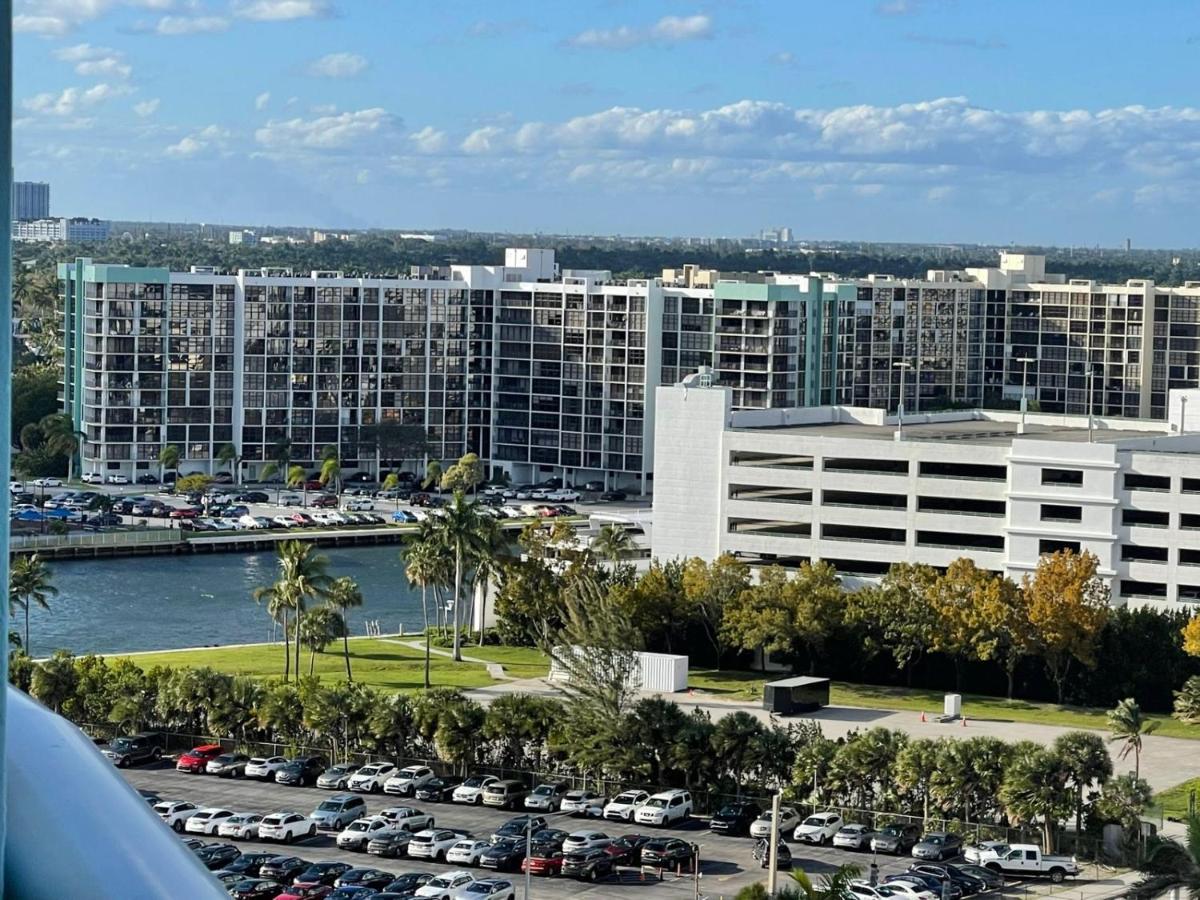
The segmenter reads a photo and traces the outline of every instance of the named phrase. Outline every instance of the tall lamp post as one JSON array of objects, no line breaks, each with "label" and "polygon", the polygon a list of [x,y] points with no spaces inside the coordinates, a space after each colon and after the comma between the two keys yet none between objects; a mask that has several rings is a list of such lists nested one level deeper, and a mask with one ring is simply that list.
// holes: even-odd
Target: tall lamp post
[{"label": "tall lamp post", "polygon": [[905,373],[913,368],[912,363],[906,360],[902,360],[893,363],[893,367],[899,369],[900,373],[900,388],[899,401],[897,409],[897,425],[896,440],[903,440],[903,422],[906,378]]}]

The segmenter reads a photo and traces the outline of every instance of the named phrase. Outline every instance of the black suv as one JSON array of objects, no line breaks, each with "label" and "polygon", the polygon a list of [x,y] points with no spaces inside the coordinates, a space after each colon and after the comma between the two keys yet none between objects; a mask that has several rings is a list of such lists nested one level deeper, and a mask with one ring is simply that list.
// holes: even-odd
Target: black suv
[{"label": "black suv", "polygon": [[454,790],[463,783],[464,777],[455,775],[448,775],[433,779],[420,788],[416,790],[415,795],[418,800],[429,802],[445,802],[451,800]]},{"label": "black suv", "polygon": [[148,732],[126,737],[117,737],[100,748],[101,752],[117,766],[122,768],[141,763],[159,760],[163,753],[163,739],[161,734]]},{"label": "black suv", "polygon": [[750,825],[762,815],[762,808],[755,802],[736,802],[722,807],[712,818],[710,824],[710,830],[715,833],[734,835],[748,834]]},{"label": "black suv", "polygon": [[282,784],[296,786],[316,785],[317,779],[326,771],[328,763],[321,757],[300,757],[292,760],[275,773],[275,782]]},{"label": "black suv", "polygon": [[614,869],[612,858],[603,848],[593,848],[586,850],[576,851],[566,854],[563,861],[561,871],[563,876],[592,881],[611,875]]}]

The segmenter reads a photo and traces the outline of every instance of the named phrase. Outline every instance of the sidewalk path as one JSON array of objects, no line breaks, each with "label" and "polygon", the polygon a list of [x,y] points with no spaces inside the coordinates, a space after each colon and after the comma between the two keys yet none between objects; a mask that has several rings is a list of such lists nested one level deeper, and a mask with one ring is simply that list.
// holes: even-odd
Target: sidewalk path
[{"label": "sidewalk path", "polygon": [[[483,664],[492,678],[499,680],[513,681],[511,677],[506,674],[502,665],[478,658],[463,655],[460,659],[464,662]],[[381,640],[386,643],[390,643],[405,646],[423,653],[426,645],[420,641],[404,641],[386,638]],[[442,648],[430,647],[431,654],[447,658],[453,658],[453,653]]]},{"label": "sidewalk path", "polygon": [[[726,699],[700,692],[669,694],[643,693],[673,701],[685,709],[702,708],[715,719],[739,711],[749,713],[765,723],[775,721],[782,724],[807,719],[819,722],[826,737],[843,737],[851,731],[879,727],[902,731],[913,737],[963,739],[978,736],[998,737],[1006,741],[1030,740],[1048,746],[1062,733],[1079,729],[995,719],[974,719],[944,724],[937,723],[928,712],[923,723],[918,712],[850,707],[829,707],[809,716],[773,718],[759,704]],[[1200,741],[1150,735],[1144,738],[1139,772],[1156,792],[1200,776]],[[470,691],[470,696],[485,703],[504,693],[516,692],[555,695],[561,692],[542,679],[513,680]],[[1115,772],[1132,771],[1132,758],[1118,761],[1119,744],[1109,744]]]}]

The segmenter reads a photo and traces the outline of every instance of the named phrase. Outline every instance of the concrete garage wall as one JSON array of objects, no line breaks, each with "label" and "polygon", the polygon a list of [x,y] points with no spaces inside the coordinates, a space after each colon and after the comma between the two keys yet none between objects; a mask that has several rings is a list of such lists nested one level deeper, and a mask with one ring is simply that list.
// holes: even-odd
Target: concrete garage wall
[{"label": "concrete garage wall", "polygon": [[652,547],[654,556],[662,560],[692,556],[713,559],[719,554],[719,525],[721,521],[723,441],[731,407],[731,391],[727,388],[678,384],[658,388],[656,394],[655,489],[654,493]]}]

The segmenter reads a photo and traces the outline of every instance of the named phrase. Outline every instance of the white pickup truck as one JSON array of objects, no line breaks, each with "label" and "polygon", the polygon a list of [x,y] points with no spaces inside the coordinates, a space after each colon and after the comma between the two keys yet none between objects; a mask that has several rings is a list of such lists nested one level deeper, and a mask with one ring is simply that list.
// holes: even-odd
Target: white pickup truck
[{"label": "white pickup truck", "polygon": [[1012,844],[979,851],[978,864],[994,871],[1009,875],[1031,877],[1049,877],[1052,882],[1060,883],[1068,876],[1077,876],[1081,870],[1074,857],[1044,855],[1038,846],[1030,844]]}]

